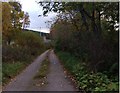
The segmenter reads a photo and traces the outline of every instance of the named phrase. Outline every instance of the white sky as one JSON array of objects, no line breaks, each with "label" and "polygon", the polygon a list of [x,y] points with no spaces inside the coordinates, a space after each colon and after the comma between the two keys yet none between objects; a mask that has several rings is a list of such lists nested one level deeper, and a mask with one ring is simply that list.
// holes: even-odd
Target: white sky
[{"label": "white sky", "polygon": [[43,11],[42,12],[42,7],[39,7],[41,6],[34,1],[39,1],[37,0],[18,0],[22,5],[22,10],[29,13],[31,23],[30,21],[30,27],[28,29],[39,31],[49,33],[49,31],[48,24],[44,22],[52,20],[50,19],[53,18],[57,15],[54,13],[49,13],[47,17],[42,17],[44,16],[38,17],[38,15],[42,15]]}]

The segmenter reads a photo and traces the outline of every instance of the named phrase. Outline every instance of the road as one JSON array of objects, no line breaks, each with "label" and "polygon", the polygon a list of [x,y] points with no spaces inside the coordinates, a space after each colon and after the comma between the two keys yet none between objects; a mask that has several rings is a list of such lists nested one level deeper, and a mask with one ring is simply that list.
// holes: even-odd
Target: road
[{"label": "road", "polygon": [[5,91],[26,91],[26,89],[29,85],[29,84],[32,80],[34,76],[35,76],[37,72],[40,67],[41,62],[46,58],[48,51],[47,51],[42,54],[31,64],[20,74],[14,79],[13,78],[12,82],[11,82],[2,90]]},{"label": "road", "polygon": [[[66,78],[66,74],[64,72],[63,68],[60,63],[53,50],[49,51],[51,52],[47,51],[42,54],[31,64],[20,74],[10,83],[2,90],[5,91],[77,91],[77,88],[76,90],[74,86],[71,82],[70,79]],[[41,62],[48,56],[49,57],[50,65],[49,72],[47,76],[47,81],[48,83],[44,86],[40,87],[42,86],[36,86],[32,83],[35,83],[33,79],[33,78],[36,74],[40,67]]]},{"label": "road", "polygon": [[55,56],[53,49],[50,53],[49,58],[51,64],[50,69],[50,73],[48,75],[48,80],[49,82],[47,86],[46,85],[46,90],[51,91],[76,91],[76,90],[69,79],[67,77],[66,79],[66,74],[65,74],[63,69],[56,55]]}]

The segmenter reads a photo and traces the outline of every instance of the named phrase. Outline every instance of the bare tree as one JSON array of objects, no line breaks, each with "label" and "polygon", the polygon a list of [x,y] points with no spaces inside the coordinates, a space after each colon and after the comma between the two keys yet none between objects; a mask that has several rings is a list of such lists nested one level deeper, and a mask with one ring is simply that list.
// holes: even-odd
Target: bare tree
[{"label": "bare tree", "polygon": [[30,21],[28,12],[27,11],[24,15],[23,24],[23,29],[25,29],[25,28],[30,26]]}]

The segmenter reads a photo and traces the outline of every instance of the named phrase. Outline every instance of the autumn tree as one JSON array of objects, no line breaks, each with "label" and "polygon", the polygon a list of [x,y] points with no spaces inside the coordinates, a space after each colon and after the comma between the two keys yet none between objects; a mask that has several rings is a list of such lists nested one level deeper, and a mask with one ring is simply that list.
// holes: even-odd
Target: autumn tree
[{"label": "autumn tree", "polygon": [[18,2],[9,2],[9,4],[10,4],[12,8],[11,13],[11,18],[12,16],[11,20],[12,26],[13,28],[17,28],[21,29],[22,25],[21,19],[22,20],[23,20],[24,12],[21,10],[22,8],[21,4]]},{"label": "autumn tree", "polygon": [[4,40],[2,41],[4,41],[8,44],[10,44],[10,42],[14,39],[16,35],[15,34],[19,31],[21,30],[23,17],[24,13],[21,9],[22,8],[20,3],[18,2],[2,2],[2,17],[3,29],[3,33],[2,31]]},{"label": "autumn tree", "polygon": [[2,26],[3,28],[2,29],[3,39],[6,39],[9,43],[11,39],[10,40],[12,27],[11,20],[11,10],[12,10],[10,5],[8,3],[4,2],[2,4]]}]

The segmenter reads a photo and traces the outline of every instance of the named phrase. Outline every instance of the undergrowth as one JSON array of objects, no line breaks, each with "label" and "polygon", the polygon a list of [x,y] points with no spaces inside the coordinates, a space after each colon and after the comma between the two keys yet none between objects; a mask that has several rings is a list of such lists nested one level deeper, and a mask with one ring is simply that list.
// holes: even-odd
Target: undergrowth
[{"label": "undergrowth", "polygon": [[86,91],[92,91],[90,92],[99,91],[99,92],[102,91],[100,92],[105,91],[117,91],[119,90],[118,81],[112,80],[108,78],[108,76],[100,72],[94,73],[92,71],[88,71],[87,68],[86,64],[82,62],[77,58],[68,53],[64,52],[57,52],[58,55],[61,61],[64,66],[75,78],[77,83],[77,87],[80,89],[82,89]]}]

